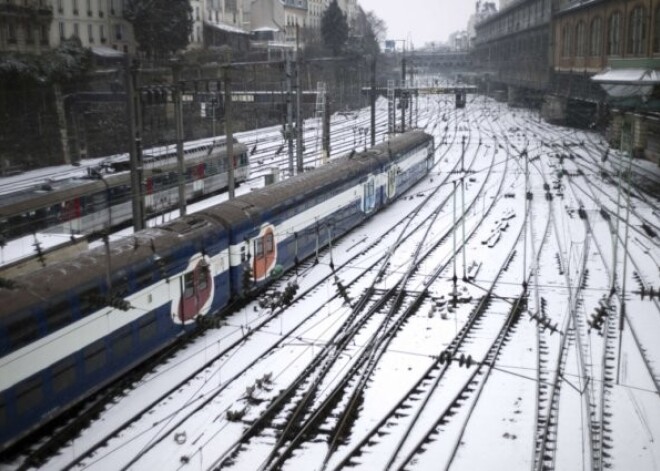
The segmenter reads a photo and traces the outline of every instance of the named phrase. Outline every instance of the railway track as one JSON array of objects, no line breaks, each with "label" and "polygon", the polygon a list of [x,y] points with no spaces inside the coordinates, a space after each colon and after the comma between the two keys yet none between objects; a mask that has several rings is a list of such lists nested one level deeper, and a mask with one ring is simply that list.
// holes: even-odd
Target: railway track
[{"label": "railway track", "polygon": [[[222,322],[222,348],[206,349],[205,362],[97,442],[74,459],[58,469],[102,468],[113,460],[113,467],[125,469],[153,465],[166,455],[204,469],[276,469],[314,466],[319,469],[465,469],[465,453],[484,425],[484,398],[502,382],[492,379],[514,368],[501,360],[521,350],[522,336],[530,332],[537,338],[528,341],[538,368],[525,389],[536,403],[520,413],[529,417],[530,431],[518,445],[529,467],[538,470],[562,469],[571,458],[585,469],[602,470],[618,464],[611,454],[617,436],[612,430],[622,322],[636,346],[650,376],[654,378],[652,356],[643,349],[648,340],[635,324],[635,316],[618,317],[622,299],[620,287],[609,296],[612,241],[602,235],[613,230],[616,199],[598,179],[597,157],[574,146],[581,134],[559,131],[539,137],[546,126],[529,119],[525,113],[499,118],[485,104],[483,109],[437,114],[422,124],[436,136],[438,167],[431,172],[431,177],[402,198],[397,224],[380,234],[359,233],[334,242],[320,253],[318,265],[309,261],[268,289],[275,294],[294,282],[301,287],[291,304],[280,309],[260,308],[252,304]],[[465,255],[484,242],[494,240],[487,266],[467,280],[460,280],[458,297],[471,295],[476,301],[452,303],[452,267],[467,266]],[[648,291],[654,281],[639,261],[641,244],[622,257],[630,263],[629,284]],[[508,219],[507,198],[525,198],[533,192],[523,219]],[[469,180],[466,208],[451,222],[452,203],[460,197],[461,185],[451,188],[453,181]],[[565,446],[569,429],[584,425],[574,448],[584,447],[579,456]],[[529,154],[531,188],[522,189],[523,154]],[[391,369],[405,355],[416,355],[412,368]],[[466,136],[465,172],[459,172],[461,137]],[[326,299],[316,310],[303,312],[306,299]],[[563,162],[547,155],[571,152],[583,155]],[[629,224],[639,226],[649,217],[641,210],[639,218],[631,211]],[[421,345],[419,349],[405,348],[412,337]],[[633,232],[653,252],[655,245]],[[206,345],[217,342],[211,330]],[[615,243],[623,245],[625,237],[620,234]],[[453,235],[462,242],[451,247]],[[501,237],[492,238],[491,226]],[[609,219],[599,215],[604,207]],[[618,223],[627,224],[623,213]]]},{"label": "railway track", "polygon": [[[165,400],[172,395],[174,391],[191,378],[193,378],[205,369],[209,368],[212,362],[207,362],[181,383],[176,385],[170,390],[158,398],[143,411],[139,413],[132,419],[123,424],[102,440],[100,440],[97,444],[90,447],[89,453],[85,454],[82,454],[76,462],[82,461],[96,450],[97,450],[105,445],[110,437],[120,434],[124,430],[131,426],[132,423],[140,417],[148,413],[157,404]],[[244,336],[239,337],[239,339],[224,350],[218,357],[219,358],[229,355],[233,348],[245,341],[249,334]],[[253,331],[258,331],[259,327],[267,324],[272,319],[266,318],[259,326],[255,326]],[[75,463],[70,463],[69,467],[77,465]],[[273,317],[274,318],[278,317],[276,312]],[[404,217],[403,220],[408,219],[408,217]],[[37,450],[36,455],[40,454]]]}]

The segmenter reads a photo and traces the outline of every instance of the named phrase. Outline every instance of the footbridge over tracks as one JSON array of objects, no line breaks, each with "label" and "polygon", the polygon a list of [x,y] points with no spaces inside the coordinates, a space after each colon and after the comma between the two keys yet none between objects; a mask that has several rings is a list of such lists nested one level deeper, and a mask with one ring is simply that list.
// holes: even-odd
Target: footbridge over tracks
[{"label": "footbridge over tracks", "polygon": [[[399,83],[391,86],[375,86],[376,95],[388,96],[392,94],[397,98],[408,96],[441,95],[472,94],[477,93],[478,87],[470,85],[443,85],[426,83],[426,84],[415,83],[411,85],[403,85]],[[363,87],[361,92],[365,95],[370,95],[372,87]]]},{"label": "footbridge over tracks", "polygon": [[401,61],[405,58],[408,67],[412,67],[418,74],[424,74],[441,72],[445,73],[471,71],[473,67],[473,63],[471,55],[465,51],[425,50],[420,51],[412,51],[389,53],[386,52],[383,56],[386,67],[393,69],[400,68]]}]

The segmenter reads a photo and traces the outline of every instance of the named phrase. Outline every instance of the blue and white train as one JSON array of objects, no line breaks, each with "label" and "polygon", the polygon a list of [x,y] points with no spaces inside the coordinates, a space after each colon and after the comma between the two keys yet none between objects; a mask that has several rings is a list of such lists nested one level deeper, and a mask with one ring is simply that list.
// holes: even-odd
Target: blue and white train
[{"label": "blue and white train", "polygon": [[274,274],[290,268],[357,225],[419,181],[433,165],[434,145],[432,137],[420,131],[409,131],[362,153],[336,160],[323,167],[176,220],[161,227],[148,229],[110,244],[110,258],[104,248],[94,249],[70,261],[60,262],[14,280],[0,280],[0,452],[8,447],[194,328],[203,316],[220,315],[233,301],[268,282]]}]

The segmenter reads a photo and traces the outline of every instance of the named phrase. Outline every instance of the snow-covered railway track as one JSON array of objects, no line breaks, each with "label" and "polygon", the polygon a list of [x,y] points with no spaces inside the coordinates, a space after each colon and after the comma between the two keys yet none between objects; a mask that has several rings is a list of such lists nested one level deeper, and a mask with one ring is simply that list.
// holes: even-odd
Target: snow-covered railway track
[{"label": "snow-covered railway track", "polygon": [[[331,429],[329,457],[344,432],[347,423],[355,411],[354,406],[359,403],[358,398],[390,341],[405,320],[414,314],[424,300],[425,293],[421,292],[408,302],[407,290],[400,277],[380,300],[376,300],[375,307],[369,310],[366,316],[361,314],[361,322],[342,335],[340,343],[330,342],[333,346],[331,358],[322,365],[317,364],[305,370],[316,373],[317,380],[310,384],[306,377],[307,372],[300,376],[286,392],[286,396],[294,396],[300,400],[287,406],[287,397],[278,398],[276,408],[290,412],[283,418],[271,419],[264,414],[258,420],[258,424],[253,423],[249,430],[215,464],[220,467],[237,461],[236,451],[245,443],[253,439],[253,431],[261,429],[261,435],[265,437],[274,435],[278,437],[275,445],[261,465],[268,468],[280,466],[299,445],[304,436],[323,428],[332,408],[341,401],[346,407],[338,413],[340,417],[335,421],[337,426],[326,426]],[[357,358],[350,367],[350,373],[341,377],[338,383],[324,383],[325,377],[351,341],[355,342],[355,338],[363,328],[366,320],[377,316],[379,311],[390,298],[396,298],[383,317]],[[424,243],[418,243],[412,259],[420,261],[412,263],[403,279],[409,277],[417,268],[419,264],[425,258],[447,238],[445,233],[424,255],[420,255]],[[429,223],[423,239],[427,239],[433,221],[447,202],[447,197],[428,218]],[[270,431],[264,431],[262,422],[285,423],[290,424],[279,433],[276,426]],[[371,302],[369,297],[374,295],[375,291],[373,284],[357,304],[360,307]],[[350,317],[351,321],[357,317],[361,308],[354,308]],[[386,274],[381,270],[373,280],[378,281]],[[301,384],[305,386],[303,391],[295,392]],[[325,395],[319,393],[321,389],[331,391]],[[315,406],[311,407],[313,398],[317,398]],[[256,443],[264,440],[255,438]],[[401,250],[399,242],[395,245]],[[342,400],[346,395],[350,399]],[[320,384],[327,384],[322,389]],[[316,358],[323,358],[322,354]]]}]

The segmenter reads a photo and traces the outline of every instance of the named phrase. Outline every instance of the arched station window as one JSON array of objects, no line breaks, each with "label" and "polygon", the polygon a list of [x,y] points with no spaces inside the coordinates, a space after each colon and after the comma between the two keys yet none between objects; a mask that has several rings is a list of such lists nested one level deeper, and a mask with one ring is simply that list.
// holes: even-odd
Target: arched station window
[{"label": "arched station window", "polygon": [[568,25],[564,25],[562,29],[562,57],[566,58],[571,56],[571,29]]},{"label": "arched station window", "polygon": [[657,6],[654,13],[653,28],[653,53],[660,53],[660,6]]},{"label": "arched station window", "polygon": [[628,44],[628,53],[635,55],[642,55],[646,53],[646,44],[648,35],[647,28],[646,8],[639,6],[634,8],[629,17]]},{"label": "arched station window", "polygon": [[608,24],[608,31],[607,54],[610,55],[619,55],[621,52],[620,48],[621,28],[621,16],[620,12],[615,12],[609,17]]},{"label": "arched station window", "polygon": [[586,56],[587,48],[587,43],[585,29],[585,23],[580,20],[576,26],[576,31],[575,35],[576,41],[576,57],[582,57]]},{"label": "arched station window", "polygon": [[590,56],[601,56],[602,52],[602,21],[600,17],[597,17],[592,20],[591,24],[590,41]]}]

